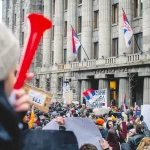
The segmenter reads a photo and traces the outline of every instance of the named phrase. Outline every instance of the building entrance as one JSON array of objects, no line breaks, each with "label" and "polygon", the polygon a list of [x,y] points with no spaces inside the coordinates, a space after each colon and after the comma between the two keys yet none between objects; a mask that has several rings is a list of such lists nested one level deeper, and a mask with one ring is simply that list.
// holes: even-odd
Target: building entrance
[{"label": "building entrance", "polygon": [[113,80],[111,80],[110,83],[110,100],[112,105],[116,105],[117,95],[117,81]]}]

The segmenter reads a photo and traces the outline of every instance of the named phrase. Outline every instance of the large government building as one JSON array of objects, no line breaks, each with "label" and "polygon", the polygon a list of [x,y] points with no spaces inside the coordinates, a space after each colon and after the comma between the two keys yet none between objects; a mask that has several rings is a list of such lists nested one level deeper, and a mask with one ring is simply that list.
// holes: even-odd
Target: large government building
[{"label": "large government building", "polygon": [[[31,71],[35,72],[35,77],[31,84],[53,94],[53,100],[61,101],[63,96],[63,83],[69,84],[73,94],[73,100],[82,102],[83,98],[82,93],[85,89],[92,88],[96,90],[101,89],[107,89],[108,97],[108,105],[112,99],[118,106],[122,105],[125,93],[127,97],[126,99],[129,106],[135,103],[139,105],[144,104],[150,104],[150,0],[3,0],[3,20],[13,32],[20,42],[21,49],[22,49],[27,38],[28,27],[27,26],[26,15],[33,12],[42,14],[53,21],[53,28],[44,34],[31,67]],[[123,28],[122,13],[122,8],[123,8],[127,16],[129,22],[132,27],[134,34],[131,46],[127,48],[125,44],[125,40]],[[72,51],[72,30],[71,26],[74,28],[82,44],[82,45],[78,50],[78,54],[76,58]],[[42,26],[42,22],[38,22],[38,23]],[[85,50],[88,56],[88,58],[84,51]]]}]

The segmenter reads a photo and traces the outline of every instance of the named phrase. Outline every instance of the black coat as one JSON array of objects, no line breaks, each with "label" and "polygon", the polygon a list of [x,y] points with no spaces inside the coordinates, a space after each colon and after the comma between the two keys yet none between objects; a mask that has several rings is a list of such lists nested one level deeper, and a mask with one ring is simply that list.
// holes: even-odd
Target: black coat
[{"label": "black coat", "polygon": [[20,120],[24,118],[20,116],[22,115],[16,113],[9,103],[6,95],[4,89],[4,82],[1,81],[0,84],[0,150],[34,150],[32,149],[39,150],[78,150],[78,145],[77,140],[73,132],[65,131],[58,131],[34,130],[30,130],[26,128],[19,128],[21,124]]}]

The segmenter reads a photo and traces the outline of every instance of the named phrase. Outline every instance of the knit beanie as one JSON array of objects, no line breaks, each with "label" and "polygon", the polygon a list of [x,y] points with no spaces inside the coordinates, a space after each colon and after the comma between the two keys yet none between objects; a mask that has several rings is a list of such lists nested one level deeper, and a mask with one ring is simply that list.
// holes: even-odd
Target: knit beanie
[{"label": "knit beanie", "polygon": [[103,119],[99,118],[96,120],[96,124],[101,125],[103,125],[105,121]]},{"label": "knit beanie", "polygon": [[0,23],[0,80],[5,80],[5,78],[6,78],[13,67],[17,62],[17,61],[19,58],[20,52],[19,43],[15,37],[10,30],[11,29],[9,29],[2,23]]}]

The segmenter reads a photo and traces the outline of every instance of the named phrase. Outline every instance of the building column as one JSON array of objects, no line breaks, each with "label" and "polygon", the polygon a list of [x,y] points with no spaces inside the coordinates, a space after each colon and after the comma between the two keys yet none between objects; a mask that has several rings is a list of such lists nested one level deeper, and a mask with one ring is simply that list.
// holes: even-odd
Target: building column
[{"label": "building column", "polygon": [[129,100],[129,80],[126,78],[120,78],[119,81],[119,97],[118,102],[119,108],[122,104],[123,105],[124,99],[125,93],[126,95],[126,102],[127,106],[130,106],[131,101],[130,103]]},{"label": "building column", "polygon": [[68,0],[68,5],[67,20],[67,61],[73,61],[75,57],[74,56],[73,52],[72,51],[72,31],[71,24],[72,26],[75,30],[76,32],[77,17],[77,2],[74,0]]},{"label": "building column", "polygon": [[81,100],[81,105],[83,101],[83,94],[82,94],[84,91],[89,89],[89,81],[87,80],[82,80],[81,83],[81,98],[80,96]]},{"label": "building column", "polygon": [[[92,8],[92,0],[82,0],[82,44],[89,58],[91,59],[92,42],[92,26],[93,22],[92,17],[93,13]],[[87,57],[83,49],[81,51],[81,60],[84,60],[85,57],[87,60]]]},{"label": "building column", "polygon": [[[122,12],[122,8],[123,8],[125,12],[128,19],[130,25],[131,25],[132,17],[132,1],[130,0],[120,0],[119,3],[119,50],[118,54],[121,55],[123,55],[123,53],[130,54],[132,53],[132,48],[131,46],[127,48],[125,42],[124,31],[123,27]],[[132,40],[131,41],[132,43]]]},{"label": "building column", "polygon": [[145,77],[144,80],[143,94],[143,104],[150,104],[150,77]]},{"label": "building column", "polygon": [[[43,39],[43,62],[42,66],[47,66],[50,64],[50,60],[51,56],[50,58],[51,52],[51,44],[52,38],[51,40],[52,36],[52,32],[51,30],[47,30],[44,34]],[[52,19],[52,0],[44,0],[44,16],[48,18],[48,19]]]},{"label": "building column", "polygon": [[63,0],[55,0],[55,27],[54,31],[55,29],[54,34],[54,63],[60,64],[62,63],[63,53],[63,39],[64,23],[63,19],[64,17],[64,5]]},{"label": "building column", "polygon": [[99,26],[99,58],[102,58],[103,55],[106,59],[106,57],[110,57],[111,45],[111,1],[109,0],[99,0],[99,13],[100,17]]},{"label": "building column", "polygon": [[100,79],[99,82],[99,90],[102,89],[107,89],[107,107],[110,106],[110,85],[108,80],[104,79]]},{"label": "building column", "polygon": [[150,47],[150,41],[149,43],[150,39],[150,0],[143,0],[143,51],[148,51]]}]

